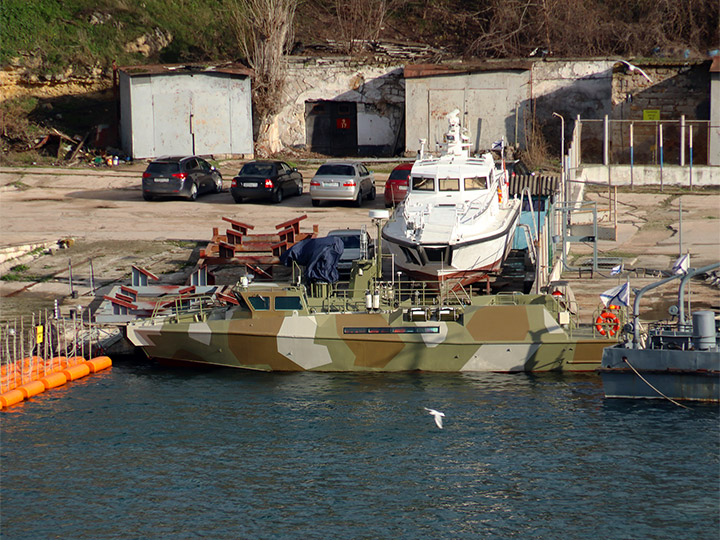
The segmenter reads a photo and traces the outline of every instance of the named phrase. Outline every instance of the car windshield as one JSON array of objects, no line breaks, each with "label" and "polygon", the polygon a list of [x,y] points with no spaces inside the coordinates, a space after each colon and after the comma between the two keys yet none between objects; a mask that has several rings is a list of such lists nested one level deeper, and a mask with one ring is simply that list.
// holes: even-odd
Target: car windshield
[{"label": "car windshield", "polygon": [[156,174],[171,174],[175,173],[179,171],[179,164],[176,162],[153,162],[148,165],[146,172]]},{"label": "car windshield", "polygon": [[411,170],[409,169],[395,169],[390,173],[389,180],[407,180],[410,174]]},{"label": "car windshield", "polygon": [[343,242],[345,249],[360,249],[360,237],[357,235],[348,235],[346,236],[339,236]]},{"label": "car windshield", "polygon": [[326,164],[321,166],[318,170],[316,174],[319,175],[326,175],[349,176],[354,176],[354,169],[351,165],[331,164]]},{"label": "car windshield", "polygon": [[273,164],[252,163],[248,163],[243,166],[238,175],[245,176],[267,176],[272,174],[273,170]]}]

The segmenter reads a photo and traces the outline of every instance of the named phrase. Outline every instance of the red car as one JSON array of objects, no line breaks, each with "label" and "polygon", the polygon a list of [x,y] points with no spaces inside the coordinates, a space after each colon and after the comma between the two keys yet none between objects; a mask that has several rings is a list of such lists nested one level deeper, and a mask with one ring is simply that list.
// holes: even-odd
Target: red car
[{"label": "red car", "polygon": [[394,168],[390,174],[386,183],[384,191],[385,206],[390,207],[394,206],[403,201],[407,195],[409,187],[409,178],[413,163],[403,163]]}]

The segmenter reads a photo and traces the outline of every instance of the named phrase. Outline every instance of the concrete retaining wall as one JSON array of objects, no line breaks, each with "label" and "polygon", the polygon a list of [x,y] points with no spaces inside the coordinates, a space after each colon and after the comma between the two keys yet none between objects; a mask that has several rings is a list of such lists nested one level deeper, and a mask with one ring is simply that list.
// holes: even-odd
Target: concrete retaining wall
[{"label": "concrete retaining wall", "polygon": [[720,167],[704,166],[683,167],[667,165],[662,168],[662,174],[659,166],[641,166],[637,165],[632,168],[632,179],[631,175],[631,167],[627,165],[613,165],[609,167],[601,165],[583,165],[578,172],[578,180],[599,183],[609,183],[615,186],[630,186],[632,181],[632,186],[659,185],[672,185],[690,187],[691,183],[693,187],[710,186],[720,186]]}]

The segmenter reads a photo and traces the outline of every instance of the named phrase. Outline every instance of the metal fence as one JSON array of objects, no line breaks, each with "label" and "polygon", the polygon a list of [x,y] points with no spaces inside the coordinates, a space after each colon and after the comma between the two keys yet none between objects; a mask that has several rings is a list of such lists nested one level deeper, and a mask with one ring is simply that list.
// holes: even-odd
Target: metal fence
[{"label": "metal fence", "polygon": [[571,146],[577,145],[578,158],[580,162],[590,164],[619,165],[673,165],[688,166],[708,164],[708,155],[709,135],[711,126],[709,121],[693,120],[686,120],[684,116],[675,120],[613,120],[607,116],[603,119],[582,119],[577,116]]}]

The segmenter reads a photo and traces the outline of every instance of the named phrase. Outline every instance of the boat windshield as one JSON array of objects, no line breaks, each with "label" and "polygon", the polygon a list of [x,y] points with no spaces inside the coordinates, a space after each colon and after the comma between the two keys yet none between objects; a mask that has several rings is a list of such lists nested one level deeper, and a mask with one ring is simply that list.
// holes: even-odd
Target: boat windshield
[{"label": "boat windshield", "polygon": [[275,299],[275,310],[282,311],[299,311],[303,309],[303,305],[300,297],[290,296],[276,296]]},{"label": "boat windshield", "polygon": [[435,191],[434,178],[428,177],[412,177],[412,191]]},{"label": "boat windshield", "polygon": [[440,178],[439,181],[439,189],[441,192],[450,191],[459,191],[460,187],[460,182],[459,178]]},{"label": "boat windshield", "polygon": [[248,299],[249,302],[252,306],[254,310],[259,311],[270,310],[270,298],[265,296],[255,295],[253,296],[249,296]]},{"label": "boat windshield", "polygon": [[464,179],[464,191],[483,190],[487,189],[487,177],[481,176],[476,177],[470,177]]}]

